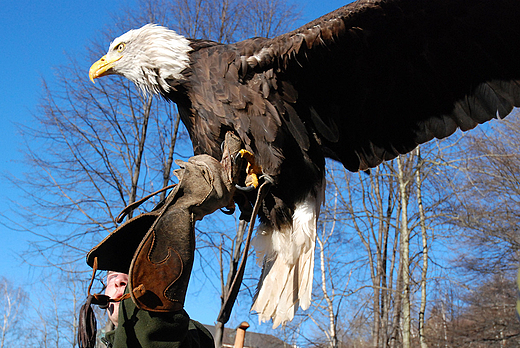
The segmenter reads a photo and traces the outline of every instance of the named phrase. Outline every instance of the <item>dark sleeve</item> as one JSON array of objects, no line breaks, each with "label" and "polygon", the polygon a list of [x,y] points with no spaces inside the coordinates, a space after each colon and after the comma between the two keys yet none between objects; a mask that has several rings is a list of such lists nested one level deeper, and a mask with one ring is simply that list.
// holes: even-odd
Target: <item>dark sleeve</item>
[{"label": "dark sleeve", "polygon": [[163,313],[150,312],[138,309],[130,298],[124,300],[120,303],[119,314],[119,324],[113,336],[113,348],[124,348],[128,347],[137,348],[141,347],[146,348],[214,348],[213,336],[199,323],[190,319],[187,313],[183,310],[175,312]]}]

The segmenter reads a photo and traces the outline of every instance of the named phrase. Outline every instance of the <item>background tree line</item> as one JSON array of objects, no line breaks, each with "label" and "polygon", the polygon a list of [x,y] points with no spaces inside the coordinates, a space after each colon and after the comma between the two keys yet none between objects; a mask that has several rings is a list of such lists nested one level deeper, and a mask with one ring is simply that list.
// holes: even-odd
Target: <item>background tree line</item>
[{"label": "background tree line", "polygon": [[[366,173],[351,173],[332,161],[328,163],[326,203],[322,211],[317,242],[313,306],[284,328],[272,331],[267,325],[257,326],[255,315],[248,312],[260,270],[250,258],[248,272],[230,326],[246,320],[253,324],[253,330],[271,333],[291,344],[308,347],[514,347],[520,343],[520,326],[515,317],[515,279],[519,250],[518,214],[520,163],[519,152],[520,132],[516,115],[507,119],[442,141],[434,141]],[[159,99],[144,96],[127,80],[115,76],[92,85],[86,77],[85,63],[93,62],[105,52],[108,42],[126,30],[152,22],[165,25],[191,38],[207,38],[226,43],[254,36],[274,36],[292,29],[300,13],[295,3],[273,0],[250,1],[202,0],[141,0],[136,8],[121,11],[111,27],[104,29],[88,48],[86,55],[61,67],[57,84],[43,85],[43,96],[33,124],[22,129],[27,140],[26,161],[32,168],[25,177],[12,180],[25,193],[29,203],[16,206],[19,216],[10,223],[33,234],[33,242],[25,257],[40,266],[44,286],[38,285],[38,298],[30,298],[31,289],[17,287],[4,278],[0,279],[0,312],[4,313],[0,347],[23,343],[24,347],[75,346],[77,311],[83,300],[90,271],[84,261],[86,253],[116,227],[115,218],[124,206],[172,182],[173,159],[191,157],[191,145],[174,106]],[[194,269],[188,299],[197,302],[211,296],[213,301],[223,294],[235,247],[241,244],[235,237],[237,218],[214,213],[197,226],[197,264]],[[150,210],[161,197],[157,197],[134,213]]]}]

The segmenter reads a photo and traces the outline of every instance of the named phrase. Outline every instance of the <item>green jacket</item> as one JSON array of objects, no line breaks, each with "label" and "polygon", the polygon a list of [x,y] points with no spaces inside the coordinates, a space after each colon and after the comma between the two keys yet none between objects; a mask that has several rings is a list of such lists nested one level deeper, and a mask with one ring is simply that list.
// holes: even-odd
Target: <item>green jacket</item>
[{"label": "green jacket", "polygon": [[138,309],[130,298],[120,302],[119,315],[118,319],[119,325],[115,330],[107,332],[103,341],[110,348],[214,348],[214,343],[213,338],[209,331],[201,324],[190,319],[187,313],[183,310],[171,313],[160,313],[150,312]]}]

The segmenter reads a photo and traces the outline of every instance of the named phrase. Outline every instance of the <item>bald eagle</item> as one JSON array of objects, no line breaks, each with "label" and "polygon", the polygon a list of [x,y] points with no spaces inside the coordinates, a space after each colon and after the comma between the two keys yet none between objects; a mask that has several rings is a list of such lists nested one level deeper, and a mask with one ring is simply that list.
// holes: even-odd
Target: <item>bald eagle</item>
[{"label": "bald eagle", "polygon": [[157,94],[176,103],[181,117],[190,135],[195,154],[208,154],[220,160],[225,132],[231,131],[240,137],[246,149],[255,155],[257,164],[274,180],[274,185],[262,204],[259,229],[254,243],[257,255],[264,259],[263,273],[252,309],[258,312],[261,320],[272,319],[274,327],[291,319],[299,306],[305,309],[310,305],[317,219],[324,197],[325,157],[339,161],[350,171],[365,170],[412,150],[419,144],[448,136],[459,128],[465,131],[493,118],[504,117],[520,104],[520,0],[359,0],[320,18],[296,30],[274,38],[254,38],[228,45],[210,41],[188,39],[164,27],[152,24],[127,32],[112,42],[106,55],[91,66],[90,79],[111,74],[119,74],[131,80],[146,93]]}]

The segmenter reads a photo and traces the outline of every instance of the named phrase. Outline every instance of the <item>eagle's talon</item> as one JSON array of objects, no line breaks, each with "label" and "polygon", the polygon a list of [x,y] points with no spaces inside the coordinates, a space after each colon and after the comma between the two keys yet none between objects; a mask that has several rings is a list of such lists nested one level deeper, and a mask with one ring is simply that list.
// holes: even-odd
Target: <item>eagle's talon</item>
[{"label": "eagle's talon", "polygon": [[220,209],[220,211],[227,215],[231,215],[235,213],[236,208],[234,199],[231,199],[227,205],[227,206],[224,207]]},{"label": "eagle's talon", "polygon": [[243,157],[241,151],[243,150],[241,150],[235,154],[234,162],[237,163],[238,159]]},{"label": "eagle's talon", "polygon": [[234,208],[225,207],[220,209],[221,212],[227,215],[231,215],[234,214],[235,210],[235,208]]},{"label": "eagle's talon", "polygon": [[256,189],[257,188],[253,185],[247,186],[241,186],[237,184],[236,183],[235,188],[238,190],[244,192],[250,192]]}]

